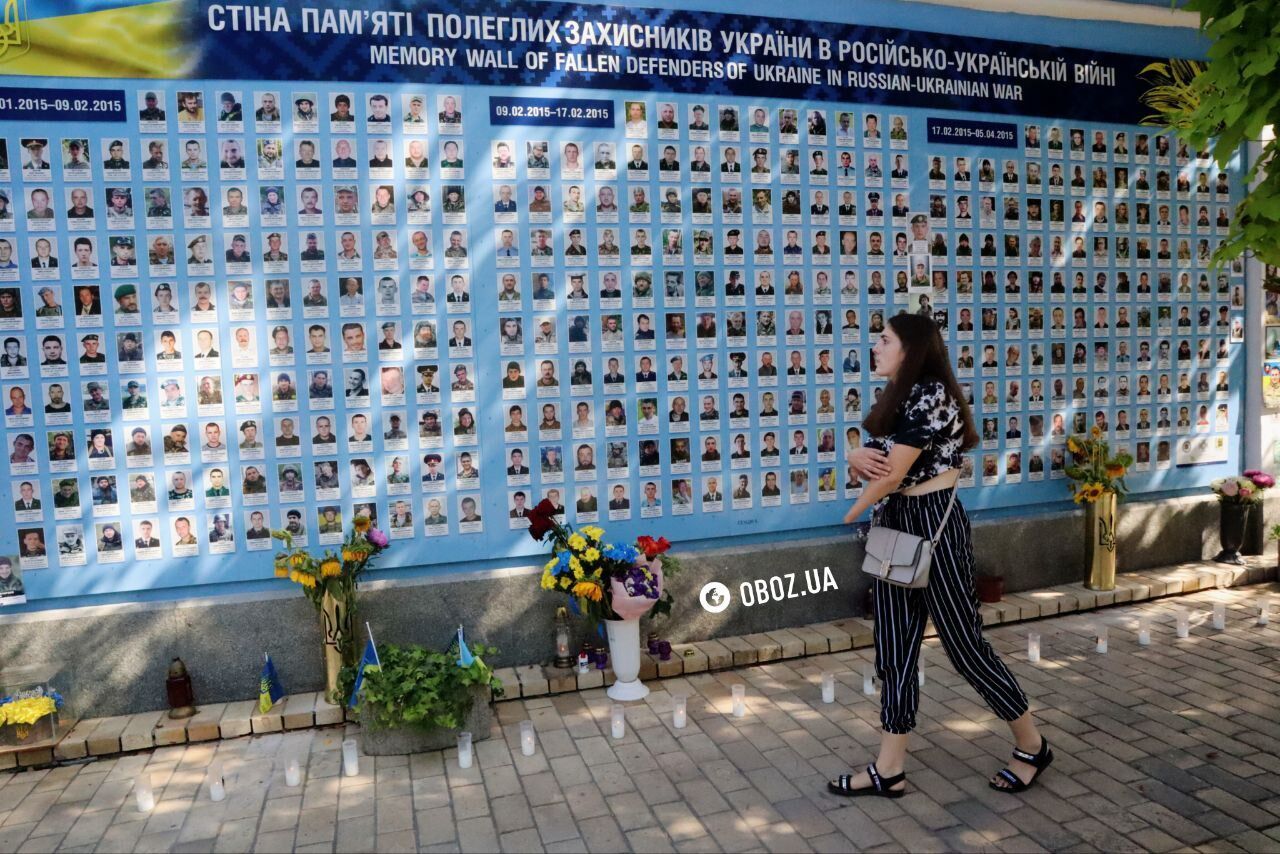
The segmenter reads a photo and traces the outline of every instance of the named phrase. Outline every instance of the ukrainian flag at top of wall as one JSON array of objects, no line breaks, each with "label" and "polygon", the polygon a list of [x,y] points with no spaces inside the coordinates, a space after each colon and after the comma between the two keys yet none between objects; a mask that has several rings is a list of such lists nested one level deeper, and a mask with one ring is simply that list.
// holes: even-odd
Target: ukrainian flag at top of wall
[{"label": "ukrainian flag at top of wall", "polygon": [[190,38],[192,17],[198,13],[197,4],[191,0],[167,0],[141,3],[134,0],[0,0],[4,12],[0,22],[0,75],[21,75],[51,77],[143,78],[183,78],[189,76],[198,64],[199,56]]}]

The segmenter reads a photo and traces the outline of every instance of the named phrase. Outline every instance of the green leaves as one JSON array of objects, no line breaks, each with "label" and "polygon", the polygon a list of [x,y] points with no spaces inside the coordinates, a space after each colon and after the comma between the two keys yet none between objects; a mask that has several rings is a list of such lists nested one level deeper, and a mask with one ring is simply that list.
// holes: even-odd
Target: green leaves
[{"label": "green leaves", "polygon": [[[1140,75],[1153,84],[1142,100],[1155,111],[1143,122],[1171,129],[1199,149],[1214,141],[1213,156],[1222,169],[1241,156],[1240,145],[1260,138],[1263,129],[1280,115],[1280,4],[1275,0],[1188,0],[1183,8],[1200,14],[1202,33],[1213,41],[1207,53],[1209,65],[1178,60],[1150,64]],[[1229,233],[1211,260],[1220,267],[1250,250],[1265,264],[1280,265],[1280,175],[1261,182],[1248,193],[1232,220]],[[1280,153],[1275,140],[1265,144],[1259,161],[1264,162]]]},{"label": "green leaves", "polygon": [[476,659],[466,668],[458,667],[456,655],[452,651],[438,652],[417,646],[400,646],[387,644],[379,647],[380,668],[366,668],[363,686],[364,702],[362,713],[371,713],[372,719],[363,722],[383,729],[408,725],[425,728],[460,728],[475,702],[475,687],[484,686],[500,697],[503,692],[502,684],[480,657],[497,652],[496,648],[475,644],[470,647]]}]

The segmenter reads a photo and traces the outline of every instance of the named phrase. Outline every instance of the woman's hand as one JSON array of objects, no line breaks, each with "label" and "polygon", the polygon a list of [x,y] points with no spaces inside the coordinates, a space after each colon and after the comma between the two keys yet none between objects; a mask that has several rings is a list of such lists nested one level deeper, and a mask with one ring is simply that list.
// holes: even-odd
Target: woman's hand
[{"label": "woman's hand", "polygon": [[856,503],[854,504],[846,514],[843,520],[844,524],[853,524],[861,515],[861,511],[858,511]]},{"label": "woman's hand", "polygon": [[877,480],[886,476],[891,472],[887,454],[878,449],[864,446],[848,452],[846,456],[847,463],[866,480]]}]

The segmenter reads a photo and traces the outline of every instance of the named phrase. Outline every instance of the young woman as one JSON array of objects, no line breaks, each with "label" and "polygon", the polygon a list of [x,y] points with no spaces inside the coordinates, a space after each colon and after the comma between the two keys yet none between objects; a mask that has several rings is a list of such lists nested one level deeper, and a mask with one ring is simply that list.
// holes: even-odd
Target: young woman
[{"label": "young woman", "polygon": [[[957,500],[935,545],[928,586],[914,589],[874,581],[876,667],[882,683],[882,738],[878,758],[863,774],[845,774],[828,784],[833,794],[900,798],[905,792],[905,759],[919,701],[917,672],[919,649],[928,616],[932,618],[949,659],[998,716],[1009,723],[1016,745],[1011,763],[992,778],[990,787],[1013,794],[1027,789],[1054,758],[1029,713],[1027,700],[1015,679],[982,636],[973,576],[974,562],[969,519]],[[972,417],[950,366],[950,360],[936,324],[924,316],[902,314],[892,317],[873,349],[875,373],[889,382],[863,425],[868,435],[862,447],[847,452],[847,463],[867,481],[866,488],[844,518],[850,524],[883,500],[878,521],[885,526],[927,538],[933,537],[946,512],[966,452],[980,442]]]}]

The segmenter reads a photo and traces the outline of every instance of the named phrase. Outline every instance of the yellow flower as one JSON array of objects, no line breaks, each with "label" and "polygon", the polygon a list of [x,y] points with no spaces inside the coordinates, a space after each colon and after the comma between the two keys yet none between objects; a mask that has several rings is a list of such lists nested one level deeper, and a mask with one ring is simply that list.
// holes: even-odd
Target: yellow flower
[{"label": "yellow flower", "polygon": [[578,558],[575,556],[570,558],[569,565],[576,577],[579,577],[583,570],[582,564]]},{"label": "yellow flower", "polygon": [[600,586],[594,582],[582,581],[575,584],[573,588],[573,594],[588,599],[594,602],[599,602],[603,596],[603,592]]},{"label": "yellow flower", "polygon": [[1080,446],[1073,437],[1069,437],[1067,441],[1067,450],[1074,454],[1080,452]]},{"label": "yellow flower", "polygon": [[598,541],[602,536],[604,532],[601,528],[594,526],[587,526],[582,529],[582,533],[593,540]]},{"label": "yellow flower", "polygon": [[53,714],[56,710],[56,703],[51,697],[41,696],[25,698],[13,701],[0,706],[0,725],[4,724],[29,726],[46,716]]},{"label": "yellow flower", "polygon": [[295,568],[301,568],[307,563],[307,555],[302,552],[297,552],[290,557],[290,561]]},{"label": "yellow flower", "polygon": [[304,573],[300,575],[299,581],[303,587],[310,589],[317,586],[317,579],[312,575]]},{"label": "yellow flower", "polygon": [[321,563],[320,568],[321,574],[325,577],[335,577],[341,574],[342,567],[340,562],[333,558],[330,558]]},{"label": "yellow flower", "polygon": [[290,571],[288,565],[282,562],[277,562],[274,566],[274,573],[275,577],[283,578],[288,577]]},{"label": "yellow flower", "polygon": [[571,548],[576,552],[579,552],[585,548],[587,544],[585,538],[580,535],[575,533],[569,538],[568,543]]},{"label": "yellow flower", "polygon": [[548,572],[552,570],[557,566],[558,562],[558,557],[553,556],[544,566],[544,570]]},{"label": "yellow flower", "polygon": [[354,518],[353,525],[356,532],[363,534],[371,528],[371,519],[367,516],[359,515]]},{"label": "yellow flower", "polygon": [[1095,426],[1091,428],[1091,436],[1095,439],[1101,438],[1102,433],[1101,428],[1095,425]]},{"label": "yellow flower", "polygon": [[558,582],[561,590],[568,590],[574,583],[572,579],[567,575],[559,576]]},{"label": "yellow flower", "polygon": [[1120,465],[1108,465],[1106,468],[1106,473],[1111,477],[1116,478],[1123,477],[1126,471],[1125,467]]},{"label": "yellow flower", "polygon": [[588,563],[595,563],[600,557],[600,552],[593,547],[588,549],[584,552],[583,556]]},{"label": "yellow flower", "polygon": [[543,572],[541,579],[541,587],[545,590],[554,590],[556,586],[556,579],[548,569]]}]

